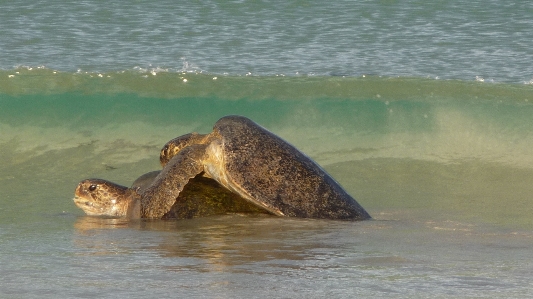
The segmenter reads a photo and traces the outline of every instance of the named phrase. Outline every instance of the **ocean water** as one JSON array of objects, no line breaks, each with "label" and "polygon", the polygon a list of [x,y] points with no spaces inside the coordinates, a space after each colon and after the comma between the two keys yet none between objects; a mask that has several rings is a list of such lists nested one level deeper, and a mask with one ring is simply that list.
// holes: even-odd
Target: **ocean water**
[{"label": "ocean water", "polygon": [[[434,3],[419,1],[270,1],[192,1],[177,4],[171,1],[83,1],[71,2],[46,0],[27,3],[0,3],[0,251],[0,298],[144,298],[148,297],[267,298],[367,298],[525,298],[533,296],[533,149],[533,18],[533,4],[526,2],[481,1]],[[245,115],[287,140],[318,162],[374,217],[371,221],[351,222],[234,215],[174,221],[129,221],[85,216],[71,201],[78,181],[96,176],[128,186],[144,172],[159,169],[158,157],[161,147],[170,139],[189,132],[208,133],[217,119],[228,114]]]}]

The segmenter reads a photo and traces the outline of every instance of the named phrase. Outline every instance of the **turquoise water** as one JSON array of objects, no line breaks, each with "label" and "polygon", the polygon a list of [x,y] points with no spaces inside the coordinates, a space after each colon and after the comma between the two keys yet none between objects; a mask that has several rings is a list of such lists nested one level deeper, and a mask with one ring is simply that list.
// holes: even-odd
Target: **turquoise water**
[{"label": "turquoise water", "polygon": [[[474,2],[437,4],[416,1],[342,2],[245,2],[190,1],[179,5],[166,1],[124,3],[92,1],[75,2],[37,1],[30,4],[0,3],[0,168],[0,298],[114,297],[260,297],[320,298],[387,297],[407,298],[492,297],[521,298],[532,297],[533,195],[533,112],[531,3]],[[85,216],[72,202],[75,185],[82,179],[99,176],[127,186],[141,174],[159,168],[158,155],[163,144],[176,136],[195,131],[206,134],[219,117],[230,114],[244,114],[287,140],[321,164],[375,219],[355,223],[231,215],[192,220],[131,222]]]}]

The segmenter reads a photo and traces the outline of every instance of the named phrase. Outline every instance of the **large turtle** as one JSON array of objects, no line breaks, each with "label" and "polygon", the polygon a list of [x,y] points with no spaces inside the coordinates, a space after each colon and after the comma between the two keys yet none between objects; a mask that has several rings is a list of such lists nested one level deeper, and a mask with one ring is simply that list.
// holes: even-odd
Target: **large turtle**
[{"label": "large turtle", "polygon": [[[129,214],[143,218],[162,218],[170,211],[191,178],[201,175],[214,180],[227,189],[273,215],[307,218],[342,219],[362,220],[371,218],[369,214],[329,175],[319,166],[307,156],[285,141],[247,118],[240,116],[226,116],[217,121],[211,133],[205,134],[190,133],[176,138],[168,142],[161,151],[160,160],[164,168],[147,188],[143,190],[128,189],[127,199],[131,202],[128,206]],[[99,186],[82,181],[75,192],[80,199],[89,194],[98,192]]]}]

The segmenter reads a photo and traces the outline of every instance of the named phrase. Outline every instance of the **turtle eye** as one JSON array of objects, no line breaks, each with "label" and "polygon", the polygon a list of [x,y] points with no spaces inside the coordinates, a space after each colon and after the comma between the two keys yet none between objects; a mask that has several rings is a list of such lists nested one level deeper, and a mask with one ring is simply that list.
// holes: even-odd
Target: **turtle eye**
[{"label": "turtle eye", "polygon": [[168,154],[169,147],[167,146],[169,145],[166,145],[162,148],[161,153]]},{"label": "turtle eye", "polygon": [[92,192],[92,191],[96,190],[96,189],[98,185],[94,184],[93,184],[89,186],[88,189],[88,190]]}]

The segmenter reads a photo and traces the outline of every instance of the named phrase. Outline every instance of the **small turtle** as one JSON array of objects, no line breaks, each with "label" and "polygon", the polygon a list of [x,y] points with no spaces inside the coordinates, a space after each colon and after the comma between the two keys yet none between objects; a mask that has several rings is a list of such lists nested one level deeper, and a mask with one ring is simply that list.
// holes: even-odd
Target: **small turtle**
[{"label": "small turtle", "polygon": [[[100,179],[87,179],[79,183],[76,189],[74,201],[77,206],[84,210],[86,214],[96,216],[140,218],[140,196],[154,181],[160,171],[153,171],[143,175],[136,179],[130,188]],[[224,214],[233,213],[242,213],[265,214],[267,211],[252,204],[238,195],[223,187],[214,180],[199,175],[189,181],[172,206],[161,218],[166,219],[173,218],[182,219]]]},{"label": "small turtle", "polygon": [[[129,202],[127,210],[120,213],[145,218],[163,218],[176,203],[190,180],[201,175],[214,180],[227,189],[267,212],[274,215],[307,218],[340,219],[362,220],[371,218],[369,214],[330,176],[319,166],[307,156],[285,141],[247,118],[240,116],[226,116],[217,121],[211,133],[205,135],[194,133],[183,135],[168,142],[161,151],[160,160],[164,168],[155,178],[152,183],[141,192],[125,188]],[[98,192],[98,184],[94,184],[90,181],[82,181],[76,190],[76,195],[80,198],[86,198]],[[104,193],[109,192],[106,184],[100,183],[106,187]]]}]

